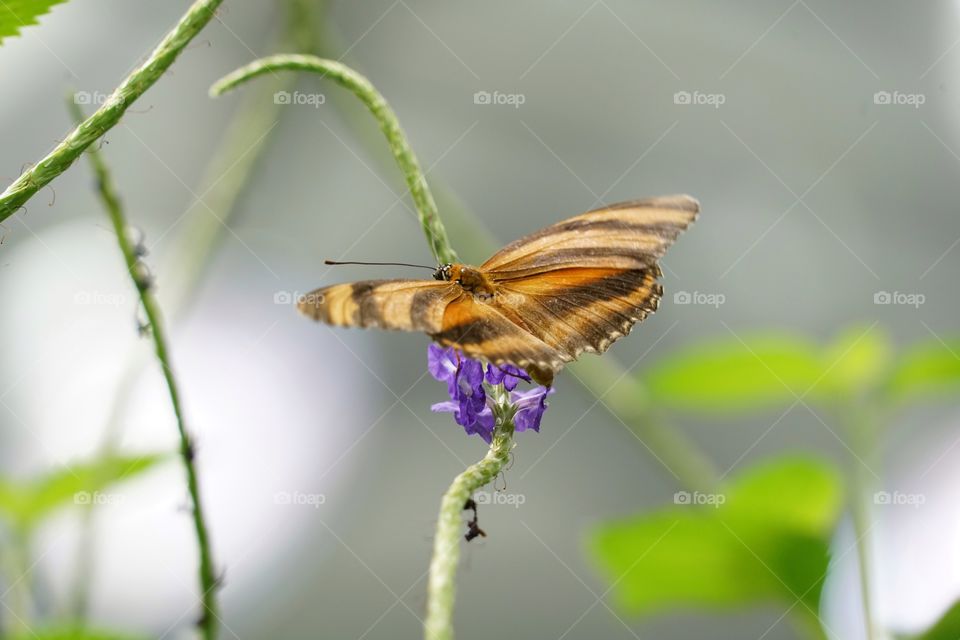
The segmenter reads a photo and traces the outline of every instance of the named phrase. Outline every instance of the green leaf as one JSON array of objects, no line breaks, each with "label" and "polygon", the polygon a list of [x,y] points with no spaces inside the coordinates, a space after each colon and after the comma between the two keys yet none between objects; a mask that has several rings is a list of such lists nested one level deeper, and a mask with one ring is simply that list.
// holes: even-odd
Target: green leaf
[{"label": "green leaf", "polygon": [[618,603],[630,613],[647,614],[684,607],[729,608],[778,600],[791,605],[799,599],[816,612],[828,564],[829,540],[841,512],[843,500],[840,474],[826,464],[811,459],[789,458],[754,467],[717,495],[677,493],[687,505],[667,508],[624,521],[604,524],[591,536],[590,547],[603,574],[611,581]]},{"label": "green leaf", "polygon": [[149,636],[101,629],[87,629],[80,626],[56,626],[58,627],[34,628],[25,634],[15,636],[15,640],[144,640]]},{"label": "green leaf", "polygon": [[915,635],[911,635],[897,636],[908,640],[955,640],[960,637],[960,602],[957,602],[948,609],[937,622],[925,632]]},{"label": "green leaf", "polygon": [[26,26],[38,24],[37,17],[47,13],[55,5],[65,2],[67,0],[4,0],[0,5],[0,44],[6,37],[19,35],[20,29]]},{"label": "green leaf", "polygon": [[0,516],[6,517],[19,526],[29,528],[58,508],[70,505],[96,504],[111,497],[100,494],[104,489],[117,482],[131,479],[141,474],[166,458],[169,454],[147,454],[136,456],[109,456],[91,462],[66,466],[59,468],[31,481],[21,482],[6,478],[0,478]]},{"label": "green leaf", "polygon": [[817,393],[831,393],[834,397],[841,397],[861,394],[874,387],[888,375],[892,361],[893,351],[889,337],[884,331],[876,327],[854,327],[839,334],[832,344],[827,347],[823,355],[823,377],[817,387]]},{"label": "green leaf", "polygon": [[675,352],[647,372],[645,379],[653,397],[660,403],[677,408],[708,411],[757,409],[791,402],[814,385],[823,371],[818,346],[797,337],[768,335],[726,339],[702,344]]},{"label": "green leaf", "polygon": [[899,400],[907,400],[922,396],[955,392],[960,384],[960,341],[955,340],[945,343],[938,340],[931,340],[912,347],[903,354],[891,376],[888,388],[891,396]]}]

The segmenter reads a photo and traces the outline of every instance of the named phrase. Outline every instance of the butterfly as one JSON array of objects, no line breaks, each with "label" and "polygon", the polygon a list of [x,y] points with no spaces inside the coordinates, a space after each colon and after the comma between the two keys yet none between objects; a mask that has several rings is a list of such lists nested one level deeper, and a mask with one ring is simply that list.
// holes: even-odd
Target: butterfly
[{"label": "butterfly", "polygon": [[478,267],[461,264],[443,264],[436,269],[433,280],[419,279],[369,280],[323,287],[298,299],[298,309],[310,318],[335,326],[365,327],[424,332],[436,342],[495,365],[512,364],[523,369],[538,383],[550,387],[557,372],[584,352],[601,353],[657,309],[663,290],[657,280],[662,274],[657,261],[698,215],[699,203],[687,195],[678,195],[625,202],[596,209],[554,224],[510,243]]}]

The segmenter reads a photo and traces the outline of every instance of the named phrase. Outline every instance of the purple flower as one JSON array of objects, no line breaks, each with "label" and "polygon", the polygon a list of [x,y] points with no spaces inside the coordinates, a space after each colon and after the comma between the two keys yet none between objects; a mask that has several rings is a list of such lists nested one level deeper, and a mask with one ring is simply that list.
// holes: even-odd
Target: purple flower
[{"label": "purple flower", "polygon": [[513,391],[521,379],[527,382],[531,382],[531,378],[521,369],[511,364],[497,365],[489,364],[487,367],[486,380],[489,384],[494,385],[502,383],[507,391]]},{"label": "purple flower", "polygon": [[540,386],[526,391],[511,391],[511,399],[517,410],[514,418],[515,430],[521,432],[529,429],[538,432],[543,415],[547,408],[546,399],[547,395],[553,393],[555,389]]},{"label": "purple flower", "polygon": [[520,379],[530,383],[530,377],[521,369],[513,365],[488,365],[485,373],[482,362],[463,356],[452,348],[445,348],[432,344],[428,348],[428,370],[435,379],[446,383],[450,400],[432,405],[431,411],[453,413],[456,422],[465,428],[466,433],[480,435],[487,443],[491,443],[496,422],[494,411],[494,402],[485,386],[494,387],[501,385],[510,395],[510,401],[514,409],[514,424],[516,431],[539,430],[541,420],[546,408],[546,396],[554,390],[538,386],[526,391],[515,391]]},{"label": "purple flower", "polygon": [[435,412],[448,412],[453,413],[457,423],[464,427],[465,431],[469,435],[475,434],[479,435],[489,444],[491,443],[495,424],[495,420],[492,411],[489,407],[485,407],[483,411],[475,415],[472,421],[466,419],[461,412],[459,404],[451,401],[446,401],[432,405],[431,410]]}]

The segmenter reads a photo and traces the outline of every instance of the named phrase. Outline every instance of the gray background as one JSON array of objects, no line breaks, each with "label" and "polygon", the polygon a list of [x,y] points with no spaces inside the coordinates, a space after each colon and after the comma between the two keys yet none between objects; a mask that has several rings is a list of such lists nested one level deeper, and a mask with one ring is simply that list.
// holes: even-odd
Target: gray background
[{"label": "gray background", "polygon": [[[430,176],[450,186],[501,242],[602,203],[681,191],[701,199],[702,218],[668,255],[663,309],[606,356],[638,370],[697,340],[759,330],[797,331],[823,342],[846,326],[879,324],[900,345],[956,332],[960,222],[956,214],[960,37],[956,3],[852,2],[442,2],[335,3],[328,19],[355,63],[391,101]],[[444,397],[443,386],[425,377],[425,336],[332,331],[306,322],[273,296],[352,278],[395,275],[391,268],[325,268],[322,259],[431,261],[395,172],[381,172],[328,104],[287,106],[191,309],[173,328],[174,355],[195,432],[218,560],[227,567],[224,618],[236,637],[414,638],[419,636],[431,535],[441,491],[485,446],[428,406]],[[780,603],[732,614],[684,613],[639,621],[594,604],[607,588],[583,554],[588,529],[602,520],[668,504],[680,484],[670,471],[570,378],[562,376],[540,434],[521,434],[507,485],[525,504],[483,508],[480,521],[491,537],[465,548],[456,618],[460,638],[521,637],[794,638]],[[7,222],[0,258],[0,394],[0,457],[7,472],[27,475],[93,454],[126,353],[148,349],[134,337],[135,305],[85,166],[78,164]],[[273,2],[231,3],[111,133],[104,148],[132,218],[145,231],[161,294],[176,265],[163,263],[189,217],[210,215],[196,200],[197,182],[239,98],[208,99],[209,83],[235,67],[271,51],[283,14]],[[74,0],[0,48],[1,174],[10,180],[69,129],[62,98],[67,88],[107,94],[178,18],[188,3]],[[960,590],[953,415],[942,407],[901,417],[880,473],[891,486],[920,486],[929,498],[925,508],[880,519],[876,547],[880,619],[899,629],[928,623]],[[195,558],[177,464],[116,490],[126,497],[101,516],[93,610],[101,622],[180,637],[189,633]],[[730,472],[781,452],[817,452],[843,462],[846,444],[801,406],[785,415],[674,419]],[[158,373],[149,365],[124,416],[124,447],[134,451],[174,447],[174,428]],[[77,528],[75,514],[65,514],[46,530],[36,549],[43,606],[57,613],[68,593]],[[838,637],[855,637],[849,563],[842,558],[829,588],[829,622]],[[922,307],[874,305],[877,291],[923,293]],[[721,307],[672,304],[676,290],[724,295]],[[478,90],[523,95],[522,106],[474,104]],[[320,508],[276,504],[276,492],[324,495]],[[723,95],[720,107],[674,104],[680,91]],[[922,106],[875,104],[877,91],[923,95]],[[485,257],[467,235],[452,231],[454,246],[471,262]],[[303,77],[297,90],[328,95],[339,89]],[[77,292],[91,293],[108,304],[77,304]]]}]

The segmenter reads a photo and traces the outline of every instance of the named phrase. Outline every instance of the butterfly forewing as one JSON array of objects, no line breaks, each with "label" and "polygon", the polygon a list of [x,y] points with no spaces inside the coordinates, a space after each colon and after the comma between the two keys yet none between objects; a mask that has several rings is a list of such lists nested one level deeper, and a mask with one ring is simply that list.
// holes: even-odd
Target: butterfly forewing
[{"label": "butterfly forewing", "polygon": [[298,309],[307,316],[334,326],[375,327],[386,329],[417,331],[432,333],[441,330],[444,310],[448,303],[463,293],[456,284],[450,282],[419,280],[369,280],[320,288],[298,299]]},{"label": "butterfly forewing", "polygon": [[503,280],[535,274],[566,267],[596,267],[630,269],[645,269],[653,266],[682,231],[694,221],[699,211],[699,204],[695,199],[681,195],[626,202],[594,210],[555,224],[510,243],[479,267],[496,279]]}]

